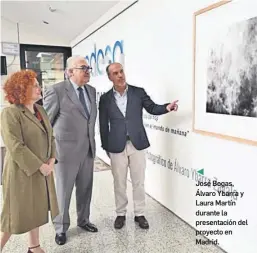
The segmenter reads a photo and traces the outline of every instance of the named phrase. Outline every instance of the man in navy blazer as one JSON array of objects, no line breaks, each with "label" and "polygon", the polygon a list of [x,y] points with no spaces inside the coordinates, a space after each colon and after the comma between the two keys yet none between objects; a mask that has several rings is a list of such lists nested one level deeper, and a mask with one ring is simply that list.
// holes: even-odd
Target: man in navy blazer
[{"label": "man in navy blazer", "polygon": [[111,161],[112,172],[114,180],[114,188],[116,209],[117,217],[114,223],[114,228],[119,229],[124,226],[126,218],[126,209],[128,201],[126,192],[127,186],[127,180],[128,166],[130,169],[130,174],[132,182],[135,220],[141,228],[148,229],[149,225],[144,215],[145,201],[145,192],[144,188],[146,161],[144,150],[150,146],[149,141],[143,123],[143,108],[149,113],[155,115],[160,115],[165,114],[171,111],[176,111],[178,107],[177,101],[160,105],[155,104],[147,94],[143,88],[138,87],[127,84],[123,67],[120,63],[112,63],[106,69],[109,78],[113,83],[113,88],[100,97],[99,106],[99,114],[100,132],[102,147],[107,153]]}]

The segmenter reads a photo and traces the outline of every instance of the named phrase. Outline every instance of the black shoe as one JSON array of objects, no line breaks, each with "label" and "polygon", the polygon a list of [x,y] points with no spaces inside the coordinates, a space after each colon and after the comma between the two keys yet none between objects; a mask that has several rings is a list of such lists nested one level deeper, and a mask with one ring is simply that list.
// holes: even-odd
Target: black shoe
[{"label": "black shoe", "polygon": [[148,222],[144,216],[135,216],[135,222],[137,222],[142,229],[148,229],[149,227],[149,226]]},{"label": "black shoe", "polygon": [[28,248],[28,252],[26,253],[33,253],[30,249],[40,248],[39,247],[41,246],[39,245],[31,247]]},{"label": "black shoe", "polygon": [[117,217],[114,223],[114,228],[116,229],[120,229],[124,226],[126,218],[124,217],[126,216],[117,216]]},{"label": "black shoe", "polygon": [[56,234],[55,241],[58,245],[64,245],[66,243],[67,237],[66,239],[66,234],[64,233],[58,233],[60,234]]},{"label": "black shoe", "polygon": [[92,233],[98,232],[98,231],[97,227],[93,224],[92,223],[88,223],[82,226],[79,225],[79,227],[89,232],[94,232]]}]

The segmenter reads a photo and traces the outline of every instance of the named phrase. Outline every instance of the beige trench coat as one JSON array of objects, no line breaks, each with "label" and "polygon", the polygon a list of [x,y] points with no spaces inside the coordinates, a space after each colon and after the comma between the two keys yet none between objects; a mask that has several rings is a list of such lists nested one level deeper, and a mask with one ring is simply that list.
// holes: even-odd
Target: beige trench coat
[{"label": "beige trench coat", "polygon": [[[1,115],[1,133],[6,149],[3,173],[3,205],[1,217],[1,231],[13,234],[19,234],[27,232],[48,222],[49,203],[52,220],[58,213],[58,207],[54,179],[53,174],[46,177],[42,175],[39,169],[42,164],[47,162],[49,158],[55,158],[55,140],[53,136],[53,131],[47,116],[42,106],[36,105],[42,117],[46,127],[46,131],[39,120],[25,107],[20,105],[12,105],[3,109]],[[48,201],[47,188],[49,193],[49,202]]]}]

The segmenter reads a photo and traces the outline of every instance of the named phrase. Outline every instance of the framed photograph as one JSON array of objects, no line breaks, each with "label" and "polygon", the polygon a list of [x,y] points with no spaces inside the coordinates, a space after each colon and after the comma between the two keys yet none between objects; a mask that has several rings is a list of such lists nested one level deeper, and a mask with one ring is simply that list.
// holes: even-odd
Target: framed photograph
[{"label": "framed photograph", "polygon": [[194,112],[193,127],[193,131],[202,134],[239,142],[257,146],[257,0],[238,0],[236,1],[222,1],[200,10],[194,13],[194,46],[193,44],[194,56],[193,63],[194,67],[193,72],[194,93],[193,106]]}]

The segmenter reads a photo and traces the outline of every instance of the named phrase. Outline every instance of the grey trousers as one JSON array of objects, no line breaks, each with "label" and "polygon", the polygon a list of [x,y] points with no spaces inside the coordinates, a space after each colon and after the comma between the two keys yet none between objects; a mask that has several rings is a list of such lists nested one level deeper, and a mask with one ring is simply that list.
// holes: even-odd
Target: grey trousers
[{"label": "grey trousers", "polygon": [[122,216],[126,214],[126,208],[128,203],[127,192],[126,194],[127,186],[127,178],[128,168],[130,168],[130,175],[132,183],[133,190],[134,212],[136,216],[144,215],[145,201],[145,191],[144,187],[146,163],[145,152],[144,150],[137,150],[129,140],[123,152],[119,153],[110,153],[111,165],[112,172],[114,180],[114,190],[116,207],[116,211],[117,215]]},{"label": "grey trousers", "polygon": [[76,186],[76,195],[77,217],[77,225],[82,226],[89,222],[90,211],[91,197],[92,197],[94,160],[90,151],[83,162],[58,162],[55,167],[56,188],[59,208],[60,213],[53,221],[54,226],[57,233],[65,233],[69,229],[70,223],[69,209],[70,205],[71,197],[74,185]]}]

